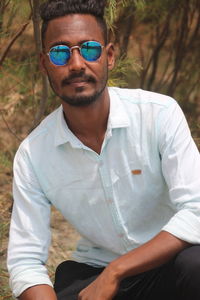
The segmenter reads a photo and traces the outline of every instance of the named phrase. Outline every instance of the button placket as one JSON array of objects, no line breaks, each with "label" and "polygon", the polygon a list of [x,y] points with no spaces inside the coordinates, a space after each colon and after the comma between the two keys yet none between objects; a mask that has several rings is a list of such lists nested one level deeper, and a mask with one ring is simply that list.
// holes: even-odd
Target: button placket
[{"label": "button placket", "polygon": [[104,190],[107,206],[111,214],[115,229],[116,229],[116,233],[119,238],[121,239],[123,248],[126,251],[129,244],[128,242],[122,226],[118,212],[116,206],[114,199],[112,183],[106,164],[105,163],[104,165],[102,160],[99,165],[99,170],[102,183]]}]

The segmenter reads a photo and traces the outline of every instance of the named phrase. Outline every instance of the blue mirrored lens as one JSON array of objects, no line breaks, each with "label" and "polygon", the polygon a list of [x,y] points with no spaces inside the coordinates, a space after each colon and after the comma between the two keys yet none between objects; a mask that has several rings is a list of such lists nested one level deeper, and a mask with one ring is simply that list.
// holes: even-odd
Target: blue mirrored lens
[{"label": "blue mirrored lens", "polygon": [[49,56],[52,63],[58,66],[62,66],[65,65],[68,61],[70,57],[70,50],[68,46],[63,45],[59,45],[59,46],[52,47],[49,53]]},{"label": "blue mirrored lens", "polygon": [[100,57],[102,52],[102,48],[101,44],[95,41],[87,41],[89,42],[84,42],[81,46],[81,54],[85,60],[90,61],[95,61]]}]

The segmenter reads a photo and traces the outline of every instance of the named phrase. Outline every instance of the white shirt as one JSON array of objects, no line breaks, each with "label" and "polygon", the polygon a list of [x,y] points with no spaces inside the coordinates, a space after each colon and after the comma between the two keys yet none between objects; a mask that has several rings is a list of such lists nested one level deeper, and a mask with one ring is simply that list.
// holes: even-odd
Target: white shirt
[{"label": "white shirt", "polygon": [[13,292],[16,297],[29,287],[38,284],[51,284],[45,266],[48,255],[48,249],[50,242],[50,206],[53,205],[61,211],[64,216],[79,232],[83,237],[77,247],[74,257],[77,261],[103,266],[119,256],[141,245],[152,238],[162,230],[167,231],[179,238],[193,244],[200,244],[200,156],[192,138],[185,118],[176,101],[169,97],[163,95],[145,91],[114,88],[110,88],[110,111],[106,135],[100,155],[87,147],[70,131],[65,122],[61,106],[47,117],[21,144],[15,158],[14,165],[14,182],[13,186],[14,204],[10,232],[10,237],[8,255],[8,266],[10,274],[10,282]]}]

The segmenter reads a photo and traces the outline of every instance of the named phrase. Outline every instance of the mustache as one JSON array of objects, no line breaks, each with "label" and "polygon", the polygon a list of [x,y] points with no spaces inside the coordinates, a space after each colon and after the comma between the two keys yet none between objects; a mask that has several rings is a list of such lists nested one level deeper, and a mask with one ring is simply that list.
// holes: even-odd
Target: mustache
[{"label": "mustache", "polygon": [[70,75],[70,76],[67,77],[62,80],[61,85],[63,87],[70,84],[72,80],[76,79],[78,78],[79,80],[93,83],[96,83],[96,79],[92,76],[84,74],[86,73],[80,72],[79,73],[75,73]]}]

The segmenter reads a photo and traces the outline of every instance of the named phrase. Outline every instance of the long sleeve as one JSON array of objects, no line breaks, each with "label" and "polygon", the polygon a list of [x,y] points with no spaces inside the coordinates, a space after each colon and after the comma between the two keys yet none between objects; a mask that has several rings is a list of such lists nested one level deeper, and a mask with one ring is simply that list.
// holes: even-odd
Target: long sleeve
[{"label": "long sleeve", "polygon": [[168,186],[170,198],[172,203],[176,208],[177,212],[162,229],[169,232],[181,239],[194,244],[200,244],[200,156],[197,148],[191,136],[189,128],[183,113],[179,106],[175,103],[168,108],[168,113],[166,114],[161,113],[159,121],[161,125],[160,134],[160,150],[162,162],[162,171]]},{"label": "long sleeve", "polygon": [[39,284],[45,284],[52,285],[47,273],[45,266],[44,266],[48,256],[48,249],[50,242],[50,204],[40,187],[28,156],[20,147],[16,155],[14,163],[14,175],[13,188],[14,204],[11,221],[9,245],[8,250],[8,268],[10,275],[10,285],[15,297],[18,297],[26,288]]}]

